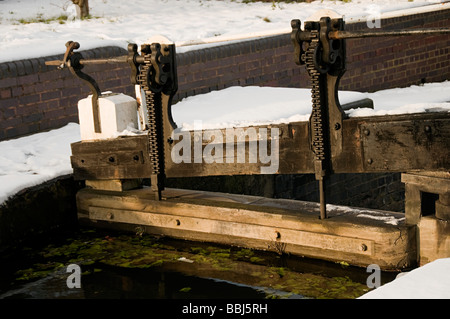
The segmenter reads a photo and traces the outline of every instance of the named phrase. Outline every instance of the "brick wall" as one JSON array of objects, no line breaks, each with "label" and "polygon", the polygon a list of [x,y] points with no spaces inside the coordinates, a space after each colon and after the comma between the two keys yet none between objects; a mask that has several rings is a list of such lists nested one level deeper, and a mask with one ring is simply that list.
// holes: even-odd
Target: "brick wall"
[{"label": "brick wall", "polygon": [[[309,79],[303,66],[297,66],[293,61],[293,48],[290,38],[288,34],[220,46],[178,54],[177,59],[178,64],[179,90],[173,102],[186,97],[236,85],[245,86],[252,85],[286,87],[308,87]],[[77,102],[90,93],[88,87],[66,70],[60,70],[45,65],[45,61],[63,58],[62,54],[57,56],[0,63],[0,140],[60,127],[69,122],[77,122]],[[450,78],[450,35],[437,35],[435,36],[410,36],[399,38],[376,38],[347,40],[347,71],[340,83],[340,88],[344,90],[371,91],[395,87],[400,87],[427,82],[442,81]],[[125,64],[106,64],[86,67],[84,71],[96,79],[102,91],[112,90],[134,96],[134,90],[129,79],[129,66]],[[382,20],[381,25],[383,29],[426,27],[447,27],[450,16],[450,9]],[[103,58],[127,54],[126,50],[115,47],[106,47],[82,52],[85,58]],[[367,28],[365,23],[347,24],[346,30],[361,30]]]},{"label": "brick wall", "polygon": [[[183,178],[171,178],[167,180],[167,187],[180,188],[260,196],[271,198],[280,198],[319,202],[319,194],[318,183],[315,179],[314,174],[290,174],[288,175],[254,175],[232,176],[218,176]],[[350,206],[401,212],[404,208],[405,189],[401,181],[401,173],[372,173],[368,174],[332,174],[326,182],[326,202],[330,204]]]},{"label": "brick wall", "polygon": [[[428,82],[438,82],[450,79],[450,35],[432,35],[430,36],[414,36],[356,39],[347,40],[348,71],[341,81],[340,88],[346,90],[373,91],[397,87],[401,87]],[[409,29],[420,28],[449,28],[450,10],[439,11],[381,20],[381,26],[383,30]],[[348,30],[362,30],[366,27],[364,23],[348,25]]]},{"label": "brick wall", "polygon": [[[326,201],[330,204],[361,207],[394,211],[404,211],[405,188],[401,181],[401,173],[368,173],[366,174],[335,174],[330,176],[326,183]],[[318,184],[313,174],[307,174],[303,175],[280,175],[275,177],[275,190],[274,197],[281,198],[287,198],[308,201],[319,202],[319,191]]]},{"label": "brick wall", "polygon": [[[57,60],[62,60],[63,54],[55,56],[10,62],[0,64],[0,140],[11,138],[61,127],[70,122],[78,122],[77,102],[91,93],[89,88],[67,70],[59,70],[53,66],[46,66],[44,61]],[[121,92],[132,95],[134,91],[128,76],[129,71],[122,65],[116,65],[108,64],[108,66],[92,66],[86,67],[86,71],[96,79],[101,89]],[[84,58],[103,58],[123,54],[125,50],[115,47],[106,47],[83,52]]]}]

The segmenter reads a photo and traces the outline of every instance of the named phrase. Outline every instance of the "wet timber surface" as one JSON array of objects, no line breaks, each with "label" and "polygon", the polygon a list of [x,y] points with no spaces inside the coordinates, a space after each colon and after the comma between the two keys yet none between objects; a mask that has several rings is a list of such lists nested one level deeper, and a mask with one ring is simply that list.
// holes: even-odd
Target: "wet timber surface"
[{"label": "wet timber surface", "polygon": [[[0,299],[222,299],[310,299],[354,299],[369,291],[366,281],[369,275],[364,268],[349,266],[344,262],[336,263],[238,247],[173,239],[148,235],[138,229],[133,233],[85,227],[54,234],[3,251],[0,258]],[[81,287],[69,288],[74,277],[69,265],[79,266]],[[394,280],[396,273],[381,272],[381,284]]]}]

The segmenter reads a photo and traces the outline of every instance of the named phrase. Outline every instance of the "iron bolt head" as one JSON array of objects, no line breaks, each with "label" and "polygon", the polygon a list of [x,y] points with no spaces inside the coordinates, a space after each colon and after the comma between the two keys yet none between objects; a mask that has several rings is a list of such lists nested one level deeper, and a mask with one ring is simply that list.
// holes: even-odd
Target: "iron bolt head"
[{"label": "iron bolt head", "polygon": [[165,74],[161,74],[160,77],[160,84],[164,85],[164,83],[165,85],[168,79],[168,76]]},{"label": "iron bolt head", "polygon": [[331,63],[334,63],[336,59],[336,54],[333,52],[331,52],[329,56],[329,59]]}]

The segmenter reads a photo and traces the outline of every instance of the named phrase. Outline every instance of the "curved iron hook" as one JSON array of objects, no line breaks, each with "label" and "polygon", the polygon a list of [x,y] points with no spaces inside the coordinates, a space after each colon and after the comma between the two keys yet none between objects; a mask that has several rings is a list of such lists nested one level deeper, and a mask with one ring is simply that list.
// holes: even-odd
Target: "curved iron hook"
[{"label": "curved iron hook", "polygon": [[81,62],[83,59],[81,53],[77,52],[73,52],[73,50],[78,49],[80,46],[78,42],[69,41],[65,44],[67,48],[64,56],[63,63],[60,68],[67,66],[72,74],[84,81],[89,87],[92,93],[92,104],[94,127],[94,131],[97,133],[101,133],[101,125],[100,121],[98,99],[101,95],[101,92],[99,86],[93,78],[80,70],[84,67]]}]

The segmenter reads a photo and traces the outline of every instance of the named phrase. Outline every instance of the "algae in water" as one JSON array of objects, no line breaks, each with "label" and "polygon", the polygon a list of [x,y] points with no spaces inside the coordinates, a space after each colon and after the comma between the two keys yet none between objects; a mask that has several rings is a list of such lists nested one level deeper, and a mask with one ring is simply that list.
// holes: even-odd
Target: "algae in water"
[{"label": "algae in water", "polygon": [[[78,236],[60,245],[51,244],[37,254],[38,259],[45,261],[35,263],[33,267],[17,271],[15,279],[24,281],[42,278],[70,263],[75,263],[84,268],[82,275],[90,275],[102,270],[102,265],[125,268],[146,269],[157,269],[181,272],[191,276],[214,278],[256,287],[264,287],[285,293],[282,294],[266,293],[268,298],[280,297],[287,298],[293,294],[313,298],[354,298],[364,294],[368,290],[365,285],[353,281],[347,277],[328,277],[318,274],[297,272],[286,267],[272,266],[262,255],[253,250],[245,248],[225,248],[217,246],[192,246],[186,245],[172,246],[160,240],[145,234],[135,235],[106,235],[89,230],[80,232]],[[188,292],[192,287],[186,287],[179,291]],[[191,261],[192,263],[183,262],[184,258]]]}]

